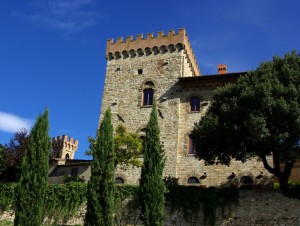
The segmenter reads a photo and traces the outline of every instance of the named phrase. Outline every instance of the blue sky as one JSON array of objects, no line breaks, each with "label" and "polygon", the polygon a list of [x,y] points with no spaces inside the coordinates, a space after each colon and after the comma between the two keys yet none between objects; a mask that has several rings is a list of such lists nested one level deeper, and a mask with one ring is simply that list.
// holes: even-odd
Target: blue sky
[{"label": "blue sky", "polygon": [[225,1],[197,0],[184,1],[174,0],[131,1],[67,0],[2,0],[0,6],[0,143],[7,143],[15,131],[22,127],[30,129],[37,115],[42,112],[48,106],[50,114],[50,136],[56,136],[66,134],[79,140],[79,149],[76,154],[75,158],[86,158],[83,153],[88,147],[87,136],[94,136],[97,128],[104,83],[106,66],[105,53],[107,39],[152,32],[162,31],[166,32],[171,29],[186,28],[190,40],[202,74],[213,74],[217,72],[216,65],[222,63],[227,63],[228,72],[245,71],[255,69],[261,61],[271,60],[274,55],[282,56],[293,49],[300,50],[300,2],[296,0],[285,1],[281,0],[229,0]]}]

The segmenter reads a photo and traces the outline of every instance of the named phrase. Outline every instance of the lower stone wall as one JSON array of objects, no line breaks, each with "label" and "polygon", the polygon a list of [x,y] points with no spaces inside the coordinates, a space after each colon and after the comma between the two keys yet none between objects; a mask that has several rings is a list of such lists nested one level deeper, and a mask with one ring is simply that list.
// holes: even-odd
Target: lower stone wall
[{"label": "lower stone wall", "polygon": [[[280,194],[279,192],[271,190],[240,190],[239,204],[235,207],[231,207],[231,209],[226,208],[223,214],[222,214],[221,210],[217,209],[216,225],[229,226],[300,226],[300,200],[288,198]],[[196,219],[193,219],[194,223],[187,222],[183,217],[181,212],[170,213],[170,206],[167,205],[165,212],[166,213],[164,226],[179,226],[204,225],[201,211]],[[76,214],[76,215],[61,224],[68,225],[83,224],[83,222],[85,211],[85,206],[82,206]],[[123,208],[123,213],[125,217],[132,218],[128,221],[128,225],[142,225],[140,221],[134,224],[134,217],[137,217],[138,213],[126,213],[126,208]],[[0,214],[0,221],[3,220],[13,221],[14,217],[13,211],[7,211]]]}]

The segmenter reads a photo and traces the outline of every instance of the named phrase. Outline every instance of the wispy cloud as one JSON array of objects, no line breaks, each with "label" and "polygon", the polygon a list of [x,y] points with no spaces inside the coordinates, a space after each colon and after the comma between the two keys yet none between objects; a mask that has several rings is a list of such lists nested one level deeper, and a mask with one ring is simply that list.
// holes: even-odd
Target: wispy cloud
[{"label": "wispy cloud", "polygon": [[31,14],[27,14],[20,12],[15,11],[11,14],[18,18],[30,21],[36,25],[62,31],[65,34],[69,34],[79,32],[97,24],[98,20],[102,15],[94,10],[95,0],[36,0],[31,3],[34,9]]},{"label": "wispy cloud", "polygon": [[30,130],[30,129],[32,125],[32,120],[27,119],[11,114],[3,112],[0,112],[0,130],[6,132],[12,133],[16,132],[21,129],[24,128],[28,130]]}]

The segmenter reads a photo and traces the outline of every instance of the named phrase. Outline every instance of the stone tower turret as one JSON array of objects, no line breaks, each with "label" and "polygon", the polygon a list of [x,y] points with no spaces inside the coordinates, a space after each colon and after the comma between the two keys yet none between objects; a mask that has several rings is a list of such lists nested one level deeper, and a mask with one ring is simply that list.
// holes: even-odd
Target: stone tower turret
[{"label": "stone tower turret", "polygon": [[74,155],[77,150],[78,146],[78,141],[71,137],[70,136],[69,140],[67,135],[62,135],[62,137],[59,136],[52,139],[52,147],[54,155],[53,157],[55,158],[62,159],[74,159]]},{"label": "stone tower turret", "polygon": [[[183,61],[179,62],[182,66],[180,75],[183,76],[192,76],[190,75],[198,76],[200,75],[200,71],[195,57],[187,35],[185,29],[179,29],[177,35],[174,30],[170,30],[167,35],[163,32],[159,32],[155,38],[153,33],[148,33],[145,39],[142,34],[137,35],[136,39],[134,41],[132,36],[128,36],[124,42],[122,37],[118,38],[115,43],[112,38],[107,41],[106,55],[106,59],[110,62],[118,61],[120,59],[131,61],[133,57],[138,59],[143,56],[150,56],[148,59],[151,61],[151,55],[157,56],[153,58],[161,58],[166,53],[173,53],[180,52]],[[157,68],[159,71],[159,64]]]},{"label": "stone tower turret", "polygon": [[[103,96],[99,123],[106,109],[110,108],[112,113],[112,122],[115,129],[118,124],[124,124],[128,131],[142,134],[149,119],[152,103],[156,100],[160,117],[161,140],[164,146],[167,159],[164,175],[169,175],[176,176],[176,164],[173,163],[177,160],[179,116],[180,110],[180,102],[178,94],[182,88],[178,85],[178,78],[187,77],[199,77],[201,74],[188,38],[185,29],[179,29],[177,33],[171,29],[167,34],[160,32],[155,36],[150,32],[145,38],[142,34],[137,35],[135,39],[131,35],[125,39],[119,37],[115,42],[111,39],[107,40],[106,55],[107,64],[104,93]],[[137,183],[140,174],[139,169],[134,169],[126,179],[128,183]],[[117,170],[117,173],[122,171]]]}]

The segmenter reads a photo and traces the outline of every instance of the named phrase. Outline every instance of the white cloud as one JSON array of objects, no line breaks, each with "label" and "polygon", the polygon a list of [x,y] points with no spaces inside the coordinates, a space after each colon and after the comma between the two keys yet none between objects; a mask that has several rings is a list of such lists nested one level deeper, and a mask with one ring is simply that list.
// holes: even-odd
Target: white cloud
[{"label": "white cloud", "polygon": [[69,34],[78,32],[86,29],[97,24],[98,20],[101,15],[95,11],[94,6],[94,0],[40,0],[32,2],[32,6],[36,9],[32,14],[23,14],[19,12],[13,11],[12,15],[18,18],[27,20],[39,26],[47,27],[48,28],[62,31],[65,34]]},{"label": "white cloud", "polygon": [[0,112],[0,130],[4,131],[5,132],[14,133],[23,128],[30,130],[32,125],[32,120],[22,118],[15,115],[3,112]]}]

